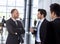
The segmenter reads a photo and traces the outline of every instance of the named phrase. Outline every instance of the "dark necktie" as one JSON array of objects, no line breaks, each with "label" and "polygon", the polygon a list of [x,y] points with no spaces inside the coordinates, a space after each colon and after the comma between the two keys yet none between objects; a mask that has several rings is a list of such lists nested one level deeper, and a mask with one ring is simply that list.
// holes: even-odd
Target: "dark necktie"
[{"label": "dark necktie", "polygon": [[18,25],[17,20],[15,22],[16,25]]}]

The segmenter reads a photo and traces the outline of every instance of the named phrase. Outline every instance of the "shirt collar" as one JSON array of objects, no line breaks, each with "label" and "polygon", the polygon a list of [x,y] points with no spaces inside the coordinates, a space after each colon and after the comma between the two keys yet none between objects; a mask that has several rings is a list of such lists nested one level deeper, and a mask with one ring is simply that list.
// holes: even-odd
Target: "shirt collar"
[{"label": "shirt collar", "polygon": [[14,21],[16,21],[16,19],[12,18],[10,18]]},{"label": "shirt collar", "polygon": [[41,19],[38,19],[38,23],[39,21],[42,22],[43,22],[45,18]]},{"label": "shirt collar", "polygon": [[42,21],[40,22],[43,22],[45,18],[44,18],[40,20]]}]

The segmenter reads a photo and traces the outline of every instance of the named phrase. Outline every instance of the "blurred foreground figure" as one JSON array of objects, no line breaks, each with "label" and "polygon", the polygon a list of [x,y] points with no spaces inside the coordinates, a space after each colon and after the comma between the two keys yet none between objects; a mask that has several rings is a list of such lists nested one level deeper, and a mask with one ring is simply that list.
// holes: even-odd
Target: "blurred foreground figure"
[{"label": "blurred foreground figure", "polygon": [[50,23],[50,29],[48,31],[47,35],[48,35],[47,39],[47,43],[50,44],[60,44],[60,5],[56,3],[50,5],[50,9],[52,21]]}]

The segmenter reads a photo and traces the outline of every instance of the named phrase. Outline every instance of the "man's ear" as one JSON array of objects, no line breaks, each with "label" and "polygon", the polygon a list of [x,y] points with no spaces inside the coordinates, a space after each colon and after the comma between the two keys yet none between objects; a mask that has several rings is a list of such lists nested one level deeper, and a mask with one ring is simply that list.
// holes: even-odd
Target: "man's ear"
[{"label": "man's ear", "polygon": [[55,18],[56,17],[57,17],[55,12],[53,12]]},{"label": "man's ear", "polygon": [[40,15],[43,17],[44,17],[44,14]]},{"label": "man's ear", "polygon": [[56,13],[54,11],[53,13],[56,18]]},{"label": "man's ear", "polygon": [[55,17],[55,12],[53,12],[52,13]]}]

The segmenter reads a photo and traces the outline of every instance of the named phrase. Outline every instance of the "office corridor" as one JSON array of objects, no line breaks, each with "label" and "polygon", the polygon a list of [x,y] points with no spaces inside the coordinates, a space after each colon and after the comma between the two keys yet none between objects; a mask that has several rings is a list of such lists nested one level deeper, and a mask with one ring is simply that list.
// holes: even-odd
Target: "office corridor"
[{"label": "office corridor", "polygon": [[[5,19],[4,17],[5,20],[6,21],[12,17],[13,16],[15,16],[11,14],[11,10],[13,9],[17,9],[18,10],[19,18],[17,20],[21,21],[23,25],[24,28],[27,28],[24,30],[28,31],[26,32],[25,31],[24,44],[28,44],[25,42],[29,42],[27,40],[27,34],[28,34],[28,37],[30,34],[30,44],[35,44],[35,38],[32,34],[32,33],[27,33],[28,32],[30,31],[30,29],[29,31],[30,27],[35,27],[37,22],[39,19],[37,18],[38,12],[39,14],[38,10],[39,9],[45,9],[47,13],[46,19],[49,21],[52,21],[51,17],[50,19],[51,16],[50,5],[54,3],[56,3],[60,4],[60,0],[0,0],[0,9],[1,7],[0,12],[0,24],[4,23],[2,21],[4,15]],[[6,41],[8,34],[6,27],[3,27],[3,32],[2,34],[0,29],[0,44],[6,44]],[[58,8],[58,10],[59,10],[59,9]],[[15,11],[15,13],[16,13],[16,12]],[[60,13],[60,12],[59,11],[59,13]],[[41,15],[39,15],[39,16],[40,16]],[[36,21],[36,22],[35,23],[35,21]],[[6,23],[7,22],[5,22],[5,23]],[[1,24],[1,26],[2,26],[2,25]],[[6,26],[6,25],[5,24],[5,26]],[[0,28],[1,28],[1,27],[0,26]],[[9,28],[10,30],[10,27]],[[16,33],[15,32],[15,34],[16,34]],[[43,35],[43,37],[44,37],[44,36]],[[58,37],[57,36],[57,38],[58,38]]]}]

